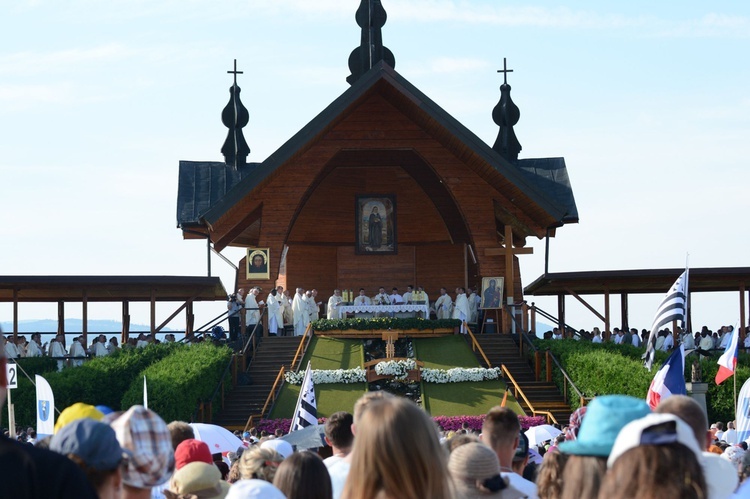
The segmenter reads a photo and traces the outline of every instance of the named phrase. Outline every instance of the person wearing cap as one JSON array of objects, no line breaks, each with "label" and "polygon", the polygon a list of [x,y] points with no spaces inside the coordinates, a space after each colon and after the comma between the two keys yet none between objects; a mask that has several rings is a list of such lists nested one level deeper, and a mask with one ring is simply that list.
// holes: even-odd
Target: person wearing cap
[{"label": "person wearing cap", "polygon": [[123,479],[123,499],[147,499],[151,497],[151,489],[167,481],[170,477],[174,469],[174,451],[171,444],[171,436],[166,424],[157,414],[142,406],[136,405],[112,421],[110,425],[114,430],[121,446],[130,453],[129,458],[122,463],[121,468]]},{"label": "person wearing cap", "polygon": [[176,471],[169,482],[169,488],[164,491],[164,496],[168,499],[196,498],[205,499],[224,499],[228,494],[230,487],[228,483],[222,480],[220,471],[216,466],[204,462],[196,461],[187,464]]},{"label": "person wearing cap", "polygon": [[[0,434],[0,497],[17,499],[32,498],[54,498],[58,497],[88,499],[93,499],[97,497],[96,491],[89,483],[84,474],[71,460],[53,451],[18,442]],[[0,410],[2,410],[5,402],[7,388],[5,347],[0,341]]]},{"label": "person wearing cap", "polygon": [[202,462],[208,464],[213,464],[213,458],[208,445],[204,442],[194,439],[188,439],[181,442],[174,451],[175,461],[175,470],[179,470],[187,464],[195,462]]},{"label": "person wearing cap", "polygon": [[57,452],[68,457],[84,471],[89,482],[95,489],[100,499],[116,499],[120,497],[122,479],[120,471],[120,463],[128,456],[119,444],[112,428],[106,424],[89,418],[82,418],[69,423],[53,436],[50,442],[50,450]]},{"label": "person wearing cap", "polygon": [[595,398],[590,402],[580,425],[577,437],[573,440],[568,440],[559,444],[559,450],[568,456],[564,471],[565,477],[562,494],[563,498],[596,497],[607,469],[606,463],[618,434],[625,425],[650,413],[650,409],[645,400],[623,395],[604,395]]},{"label": "person wearing cap", "polygon": [[679,418],[671,414],[651,414],[626,424],[617,436],[607,462],[608,469],[601,486],[599,497],[613,499],[643,497],[654,497],[696,499],[708,497],[708,491],[700,462],[702,454],[700,447],[690,427]]},{"label": "person wearing cap", "polygon": [[519,490],[531,499],[537,498],[537,486],[532,482],[515,473],[512,468],[513,458],[519,445],[521,427],[517,415],[510,409],[506,407],[494,406],[487,414],[483,423],[481,439],[487,445],[496,453],[500,464],[500,469],[503,477],[508,479],[511,486]]},{"label": "person wearing cap", "polygon": [[497,455],[488,447],[480,442],[470,442],[455,448],[449,457],[448,468],[453,481],[457,498],[466,499],[491,498],[506,499],[515,499],[527,497],[522,492],[509,485],[507,478],[503,478],[500,472],[500,465]]},{"label": "person wearing cap", "polygon": [[266,481],[258,479],[243,479],[231,485],[228,493],[225,499],[286,499],[285,495],[276,487],[272,484]]},{"label": "person wearing cap", "polygon": [[104,414],[92,405],[79,402],[64,409],[59,415],[54,427],[54,433],[58,432],[66,425],[76,420],[84,418],[89,418],[99,422],[104,418]]},{"label": "person wearing cap", "polygon": [[288,442],[284,440],[277,438],[271,438],[271,439],[263,441],[260,445],[261,448],[274,450],[280,454],[284,459],[290,456],[294,451],[292,445]]},{"label": "person wearing cap", "polygon": [[656,413],[665,414],[671,414],[678,417],[690,427],[702,452],[702,458],[701,463],[708,488],[708,499],[723,499],[731,497],[734,490],[737,486],[738,480],[737,469],[721,456],[721,452],[715,453],[706,451],[712,446],[713,438],[713,433],[706,429],[708,425],[706,414],[698,402],[686,395],[674,395],[662,400],[655,410]]}]

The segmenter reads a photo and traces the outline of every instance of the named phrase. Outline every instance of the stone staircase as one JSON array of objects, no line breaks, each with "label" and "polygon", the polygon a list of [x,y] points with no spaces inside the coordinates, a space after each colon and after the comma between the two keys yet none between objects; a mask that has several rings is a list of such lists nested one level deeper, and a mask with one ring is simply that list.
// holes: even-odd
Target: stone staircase
[{"label": "stone staircase", "polygon": [[[560,391],[554,383],[543,381],[536,381],[533,368],[525,358],[520,356],[518,344],[511,334],[479,334],[475,336],[485,354],[494,368],[504,364],[530,402],[537,411],[550,411],[561,426],[568,423],[571,410]],[[517,399],[528,416],[532,414],[530,409],[521,396],[519,395]],[[480,353],[475,352],[479,361],[483,366],[483,360]],[[513,388],[508,380],[509,388],[513,394]]]},{"label": "stone staircase", "polygon": [[250,415],[260,414],[282,364],[288,370],[298,347],[301,338],[292,336],[278,337],[264,337],[257,349],[255,357],[248,367],[247,371],[238,376],[238,385],[226,395],[224,407],[215,418],[211,422],[232,430],[243,429]]}]

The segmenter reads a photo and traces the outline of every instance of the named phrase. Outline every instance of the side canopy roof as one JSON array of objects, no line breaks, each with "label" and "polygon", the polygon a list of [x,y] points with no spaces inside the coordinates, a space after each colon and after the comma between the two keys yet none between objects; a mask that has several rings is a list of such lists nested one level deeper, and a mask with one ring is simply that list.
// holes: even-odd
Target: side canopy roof
[{"label": "side canopy roof", "polygon": [[385,62],[381,61],[375,65],[338,98],[263,162],[235,166],[220,162],[180,162],[177,219],[178,227],[184,231],[193,228],[204,232],[221,220],[237,203],[260,188],[288,162],[308,150],[361,103],[374,94],[384,98],[473,169],[533,219],[535,227],[530,227],[526,224],[514,225],[514,233],[522,237],[530,236],[543,237],[547,229],[578,222],[578,213],[564,159],[552,158],[507,160],[410,83]]}]

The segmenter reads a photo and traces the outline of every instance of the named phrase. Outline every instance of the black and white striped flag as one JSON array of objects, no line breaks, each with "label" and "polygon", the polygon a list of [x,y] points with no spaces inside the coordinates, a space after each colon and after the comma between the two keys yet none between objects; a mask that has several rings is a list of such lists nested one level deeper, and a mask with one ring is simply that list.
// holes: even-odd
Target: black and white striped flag
[{"label": "black and white striped flag", "polygon": [[647,369],[651,370],[655,354],[655,344],[658,333],[661,327],[674,321],[678,320],[682,321],[684,329],[686,322],[688,279],[688,270],[686,269],[679,277],[667,293],[658,308],[656,314],[649,336],[646,348],[646,352],[642,357],[644,360],[644,365]]},{"label": "black and white striped flag", "polygon": [[317,410],[314,386],[312,375],[311,364],[308,362],[299,397],[292,421],[290,432],[302,429],[306,427],[318,424],[317,417]]}]

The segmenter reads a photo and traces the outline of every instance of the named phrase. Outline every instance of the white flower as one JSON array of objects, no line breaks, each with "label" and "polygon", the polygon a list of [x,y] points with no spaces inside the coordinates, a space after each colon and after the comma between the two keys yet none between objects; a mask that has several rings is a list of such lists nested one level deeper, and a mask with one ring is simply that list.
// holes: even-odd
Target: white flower
[{"label": "white flower", "polygon": [[[454,368],[447,370],[425,368],[420,371],[423,382],[433,383],[482,382],[480,381],[500,379],[500,368],[478,368]],[[366,370],[360,367],[352,369],[320,370],[312,370],[312,376],[314,384],[362,383],[366,382]],[[382,361],[375,365],[375,372],[382,376],[393,376],[395,380],[402,380],[406,379],[408,372],[417,369],[416,362],[412,359],[395,361]],[[294,385],[301,385],[304,377],[304,371],[297,372],[285,372],[285,381]]]}]

